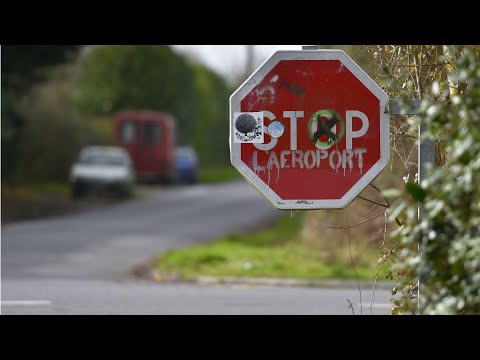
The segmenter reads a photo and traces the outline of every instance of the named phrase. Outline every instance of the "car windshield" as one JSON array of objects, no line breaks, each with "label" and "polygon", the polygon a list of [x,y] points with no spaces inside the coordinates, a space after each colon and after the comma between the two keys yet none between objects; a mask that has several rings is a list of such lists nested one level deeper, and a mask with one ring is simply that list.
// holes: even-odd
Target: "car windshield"
[{"label": "car windshield", "polygon": [[177,159],[188,160],[194,160],[196,159],[196,155],[194,150],[192,148],[186,147],[179,147],[181,148],[177,148],[176,153]]},{"label": "car windshield", "polygon": [[120,166],[124,166],[126,163],[126,158],[119,154],[97,153],[84,153],[80,155],[79,162],[80,164],[89,165],[101,165]]}]

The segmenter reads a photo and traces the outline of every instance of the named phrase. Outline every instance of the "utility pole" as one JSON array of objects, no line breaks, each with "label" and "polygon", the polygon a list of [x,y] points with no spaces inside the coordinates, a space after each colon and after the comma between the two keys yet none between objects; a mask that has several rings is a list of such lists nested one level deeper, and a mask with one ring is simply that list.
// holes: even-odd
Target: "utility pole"
[{"label": "utility pole", "polygon": [[246,62],[245,75],[245,79],[247,79],[254,71],[254,56],[255,58],[254,47],[256,45],[246,45]]}]

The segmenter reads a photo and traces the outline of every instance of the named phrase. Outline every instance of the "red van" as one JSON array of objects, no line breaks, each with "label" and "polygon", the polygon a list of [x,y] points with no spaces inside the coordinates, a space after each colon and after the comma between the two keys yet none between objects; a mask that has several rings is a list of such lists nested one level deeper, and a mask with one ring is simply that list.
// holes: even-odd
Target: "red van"
[{"label": "red van", "polygon": [[115,119],[114,129],[116,145],[124,147],[129,153],[133,162],[137,177],[139,180],[171,182],[175,179],[175,167],[176,130],[175,119],[169,114],[160,112],[144,111],[125,111],[118,114]]}]

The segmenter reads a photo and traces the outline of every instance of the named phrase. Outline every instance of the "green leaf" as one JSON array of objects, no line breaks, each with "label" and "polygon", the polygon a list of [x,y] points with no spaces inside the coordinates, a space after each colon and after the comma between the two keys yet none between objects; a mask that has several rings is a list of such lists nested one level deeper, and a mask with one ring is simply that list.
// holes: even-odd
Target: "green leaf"
[{"label": "green leaf", "polygon": [[459,158],[459,160],[462,164],[466,165],[471,161],[471,157],[468,152],[464,152]]},{"label": "green leaf", "polygon": [[427,194],[425,190],[420,186],[416,183],[412,182],[408,182],[406,185],[406,189],[413,199],[422,202],[425,200]]}]

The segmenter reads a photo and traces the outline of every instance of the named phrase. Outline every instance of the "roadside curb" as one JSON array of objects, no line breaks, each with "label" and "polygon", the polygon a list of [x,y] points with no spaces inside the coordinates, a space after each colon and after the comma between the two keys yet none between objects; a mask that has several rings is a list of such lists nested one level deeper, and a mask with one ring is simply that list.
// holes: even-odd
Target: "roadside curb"
[{"label": "roadside curb", "polygon": [[[161,284],[184,283],[192,283],[200,285],[240,285],[253,287],[258,286],[274,286],[297,287],[328,288],[332,288],[355,289],[357,288],[373,290],[374,280],[357,280],[331,279],[307,279],[285,278],[244,277],[227,277],[205,276],[198,276],[180,277],[169,274],[160,273],[152,268],[152,263],[148,262],[142,266],[136,268],[131,275],[130,279],[147,280]],[[379,289],[390,290],[395,286],[395,282],[382,280],[375,283],[375,289]]]},{"label": "roadside curb", "polygon": [[[262,278],[240,277],[224,277],[202,276],[197,276],[186,279],[187,282],[192,282],[205,285],[214,284],[244,285],[251,286],[276,286],[299,287],[333,288],[354,288],[371,289],[373,288],[373,281],[362,280],[358,282],[354,280],[328,279],[302,279],[280,278]],[[376,282],[375,289],[391,289],[394,287],[394,283],[390,282]]]}]

